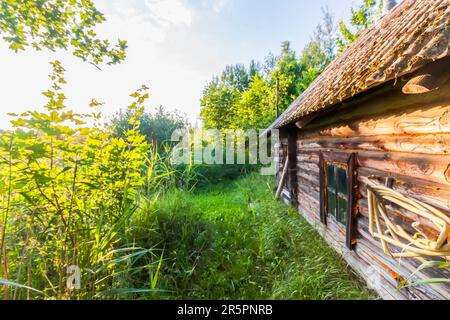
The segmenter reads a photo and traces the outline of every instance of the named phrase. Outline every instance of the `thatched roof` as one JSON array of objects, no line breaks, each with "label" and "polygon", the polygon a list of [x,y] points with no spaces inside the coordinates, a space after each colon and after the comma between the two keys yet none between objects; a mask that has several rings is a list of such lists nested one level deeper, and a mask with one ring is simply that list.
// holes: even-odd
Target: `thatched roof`
[{"label": "thatched roof", "polygon": [[360,37],[313,82],[310,86],[270,128],[279,128],[297,121],[303,117],[316,111],[330,107],[348,99],[367,90],[412,72],[428,63],[450,55],[450,0],[405,0],[372,27],[362,33]]}]

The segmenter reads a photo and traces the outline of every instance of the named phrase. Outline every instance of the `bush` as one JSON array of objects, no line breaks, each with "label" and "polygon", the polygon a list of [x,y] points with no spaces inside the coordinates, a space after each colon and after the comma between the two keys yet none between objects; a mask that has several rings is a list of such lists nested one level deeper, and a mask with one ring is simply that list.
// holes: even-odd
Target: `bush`
[{"label": "bush", "polygon": [[[147,143],[159,146],[162,150],[167,145],[171,146],[171,141],[172,133],[176,130],[186,128],[188,125],[188,120],[177,111],[171,112],[166,111],[161,105],[154,114],[143,112],[139,115],[137,119],[139,122],[139,132],[146,137]],[[131,129],[130,119],[134,116],[132,111],[127,110],[125,111],[120,111],[114,115],[108,126],[111,127],[114,137],[121,137],[123,138],[126,132]]]},{"label": "bush", "polygon": [[[0,135],[0,180],[1,234],[0,277],[4,286],[3,297],[17,299],[35,297],[58,298],[92,298],[122,285],[121,279],[134,272],[134,265],[139,260],[144,261],[149,270],[157,267],[152,263],[159,260],[159,253],[153,249],[138,247],[126,241],[130,218],[138,211],[139,197],[144,191],[153,191],[169,176],[173,174],[165,164],[165,159],[158,155],[139,130],[139,118],[143,112],[143,104],[148,97],[146,86],[131,94],[135,100],[129,108],[130,128],[123,133],[123,137],[111,137],[110,132],[99,125],[101,114],[95,111],[91,114],[76,114],[64,105],[65,97],[61,89],[65,82],[63,76],[64,70],[59,62],[54,62],[51,78],[53,82],[52,89],[43,93],[48,99],[44,112],[29,111],[21,115],[13,115],[14,130]],[[66,270],[71,264],[81,268],[84,285],[80,291],[73,291],[66,287]],[[89,120],[93,120],[92,127],[85,124]],[[99,106],[93,102],[92,108]]]}]

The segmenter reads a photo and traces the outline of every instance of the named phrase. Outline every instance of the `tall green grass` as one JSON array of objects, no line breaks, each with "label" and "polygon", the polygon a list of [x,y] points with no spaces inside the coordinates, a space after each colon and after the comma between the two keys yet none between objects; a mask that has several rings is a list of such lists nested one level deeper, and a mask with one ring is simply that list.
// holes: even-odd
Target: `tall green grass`
[{"label": "tall green grass", "polygon": [[133,223],[136,227],[133,234],[134,240],[139,246],[148,247],[155,244],[164,249],[164,260],[159,275],[159,292],[127,296],[131,298],[196,299],[369,299],[374,297],[338,256],[307,223],[298,213],[273,199],[273,179],[253,174],[232,182],[228,181],[198,192],[191,193],[176,191],[169,193],[150,203],[134,218]]},{"label": "tall green grass", "polygon": [[[64,70],[59,62],[53,62],[52,87],[42,94],[47,97],[47,102],[42,111],[29,111],[19,115],[11,113],[13,129],[0,134],[0,272],[1,298],[8,299],[90,299],[136,290],[128,286],[129,279],[133,279],[144,270],[157,275],[162,252],[153,246],[141,247],[129,240],[127,231],[133,228],[129,221],[139,211],[142,195],[153,195],[165,188],[173,187],[174,173],[167,158],[162,156],[154,146],[148,144],[139,130],[139,116],[144,110],[143,104],[148,97],[147,88],[143,87],[132,94],[133,101],[129,107],[131,116],[129,129],[119,138],[112,137],[109,128],[105,128],[99,124],[101,117],[98,103],[91,103],[92,111],[88,114],[77,114],[65,105],[66,98],[62,90],[65,83]],[[66,283],[74,266],[81,269],[82,283],[80,290],[74,290]],[[138,289],[142,292],[156,289],[151,283],[157,282],[153,279],[140,283]]]},{"label": "tall green grass", "polygon": [[[31,111],[12,116],[14,128],[0,135],[0,297],[7,299],[175,299],[259,299],[266,298],[307,299],[334,299],[367,298],[371,296],[334,253],[298,215],[271,197],[274,181],[254,174],[235,180],[255,169],[250,166],[174,166],[170,159],[170,151],[150,144],[140,130],[140,116],[144,111],[144,103],[149,96],[145,85],[131,95],[129,129],[119,138],[111,134],[111,129],[100,125],[99,104],[93,101],[91,114],[76,114],[65,105],[63,68],[59,62],[53,62],[52,88],[42,94],[49,99],[42,112]],[[66,284],[73,266],[79,267],[81,275],[81,288],[75,290]]]}]

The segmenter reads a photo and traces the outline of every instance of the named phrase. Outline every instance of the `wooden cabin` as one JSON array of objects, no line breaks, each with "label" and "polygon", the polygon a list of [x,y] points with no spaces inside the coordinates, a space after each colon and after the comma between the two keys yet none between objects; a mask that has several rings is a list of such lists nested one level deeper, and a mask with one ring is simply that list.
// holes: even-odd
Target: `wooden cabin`
[{"label": "wooden cabin", "polygon": [[[280,143],[277,174],[282,198],[298,208],[300,212],[343,257],[353,269],[365,279],[383,299],[450,299],[450,285],[438,284],[399,288],[424,261],[450,261],[450,0],[405,0],[369,29],[320,75],[316,80],[268,130],[280,129]],[[433,278],[450,278],[449,271],[433,266],[414,275],[411,281]]]}]

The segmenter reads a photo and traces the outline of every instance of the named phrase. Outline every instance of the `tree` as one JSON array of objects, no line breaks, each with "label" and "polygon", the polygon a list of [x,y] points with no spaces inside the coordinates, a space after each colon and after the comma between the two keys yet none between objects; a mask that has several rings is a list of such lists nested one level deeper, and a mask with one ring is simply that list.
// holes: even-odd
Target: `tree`
[{"label": "tree", "polygon": [[261,74],[261,65],[260,63],[253,60],[250,63],[248,71],[250,82],[256,76],[260,76]]},{"label": "tree", "polygon": [[311,40],[302,52],[300,56],[300,64],[302,67],[302,71],[301,78],[299,82],[299,88],[301,92],[305,91],[309,86],[325,69],[336,57],[336,29],[333,17],[328,9],[324,9],[322,14],[324,14],[322,23],[317,26],[315,31]]},{"label": "tree", "polygon": [[279,102],[279,108],[282,113],[300,93],[299,87],[297,85],[300,80],[302,67],[301,66],[294,50],[292,50],[289,41],[282,42],[282,50],[281,54],[277,59],[276,65],[269,78],[271,88],[275,92],[277,89],[277,81],[278,79]]},{"label": "tree", "polygon": [[267,77],[271,74],[275,67],[277,62],[277,58],[273,53],[269,53],[265,58],[264,60],[263,69],[263,76]]},{"label": "tree", "polygon": [[298,58],[289,41],[282,42],[281,52],[277,57],[271,53],[266,57],[263,66],[253,61],[247,71],[244,66],[228,66],[220,77],[215,77],[205,88],[202,100],[202,116],[205,126],[220,129],[233,129],[266,128],[276,119],[276,97],[278,92],[278,107],[281,112],[287,109],[292,103],[328,65],[336,57],[336,44],[335,27],[332,15],[328,10],[324,10],[323,22],[318,25],[309,43]]},{"label": "tree", "polygon": [[236,119],[235,114],[235,107],[242,95],[249,87],[252,77],[260,73],[260,65],[252,60],[249,70],[243,65],[230,65],[225,68],[220,77],[215,77],[205,86],[201,103],[201,115],[204,121],[206,127],[219,129],[219,130],[233,127]]},{"label": "tree", "polygon": [[274,92],[265,79],[257,75],[253,79],[248,90],[244,92],[236,107],[236,126],[240,129],[263,128],[268,127],[276,116],[276,112],[274,106]]},{"label": "tree", "polygon": [[225,85],[229,88],[236,88],[239,92],[243,92],[247,89],[250,82],[250,77],[249,73],[244,65],[239,64],[235,65],[227,65],[220,78],[220,82]]},{"label": "tree", "polygon": [[352,13],[350,23],[350,27],[342,20],[339,25],[340,35],[337,40],[337,44],[339,49],[339,53],[341,53],[353,42],[358,38],[362,31],[366,30],[368,28],[377,21],[381,14],[382,10],[383,1],[377,0],[364,0],[363,4],[358,6],[356,9],[354,8],[351,9]]},{"label": "tree", "polygon": [[[138,116],[139,128],[139,132],[146,137],[147,142],[150,144],[156,144],[160,146],[171,141],[172,134],[175,130],[184,128],[188,126],[188,121],[176,111],[172,112],[166,111],[161,105],[154,114],[144,112]],[[113,130],[113,137],[120,138],[124,138],[126,133],[132,128],[131,120],[134,115],[132,110],[128,110],[124,111],[120,111],[114,115],[108,126]]]},{"label": "tree", "polygon": [[104,15],[98,11],[91,0],[1,0],[0,5],[0,37],[8,44],[10,49],[16,52],[24,50],[30,46],[37,50],[48,49],[53,51],[57,49],[71,50],[75,56],[96,65],[105,62],[109,64],[116,64],[125,59],[126,41],[119,40],[117,44],[113,45],[107,40],[99,39],[94,31],[96,25],[105,21]]},{"label": "tree", "polygon": [[204,125],[208,128],[222,129],[231,128],[235,118],[234,116],[235,112],[234,108],[242,93],[236,87],[228,87],[226,84],[222,83],[217,79],[215,79],[206,86],[203,93],[203,97],[201,101],[201,115],[204,121]]}]

